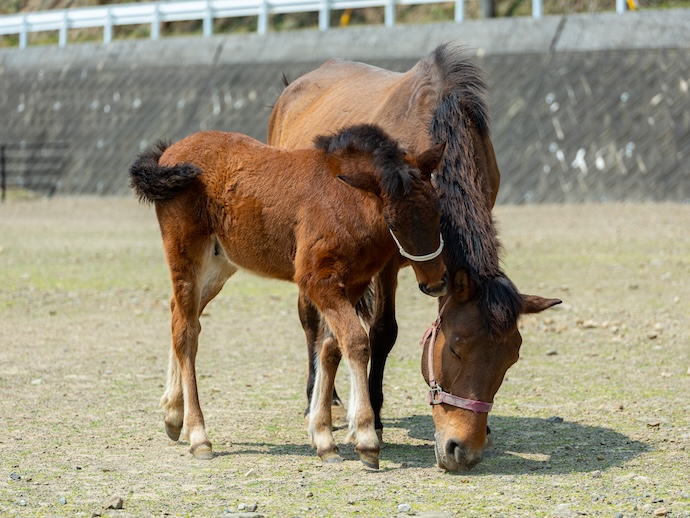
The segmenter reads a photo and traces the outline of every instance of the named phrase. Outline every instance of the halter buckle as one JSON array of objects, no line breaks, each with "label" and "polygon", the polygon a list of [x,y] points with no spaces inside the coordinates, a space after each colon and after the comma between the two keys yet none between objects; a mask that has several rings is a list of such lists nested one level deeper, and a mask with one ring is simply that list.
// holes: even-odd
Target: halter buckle
[{"label": "halter buckle", "polygon": [[441,399],[438,397],[443,391],[441,387],[437,385],[436,387],[430,388],[429,395],[429,404],[432,405],[437,405],[442,403]]}]

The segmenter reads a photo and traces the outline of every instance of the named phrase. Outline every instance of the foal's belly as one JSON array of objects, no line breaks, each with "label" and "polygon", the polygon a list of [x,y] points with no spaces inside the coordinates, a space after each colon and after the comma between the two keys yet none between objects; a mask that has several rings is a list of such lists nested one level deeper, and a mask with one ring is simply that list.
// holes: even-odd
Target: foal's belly
[{"label": "foal's belly", "polygon": [[235,232],[226,235],[219,235],[218,240],[223,253],[228,261],[236,268],[248,271],[257,275],[280,280],[293,281],[295,273],[294,260],[294,251],[291,251],[289,246],[274,239],[267,239],[265,235],[258,238],[249,233]]}]

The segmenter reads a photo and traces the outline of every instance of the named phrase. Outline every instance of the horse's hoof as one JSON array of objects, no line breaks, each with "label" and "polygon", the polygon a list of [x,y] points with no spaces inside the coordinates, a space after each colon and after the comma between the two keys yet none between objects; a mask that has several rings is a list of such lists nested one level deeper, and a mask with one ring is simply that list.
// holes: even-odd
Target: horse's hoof
[{"label": "horse's hoof", "polygon": [[203,443],[191,448],[190,447],[190,452],[196,459],[205,460],[212,459],[214,456],[211,445],[208,443]]},{"label": "horse's hoof", "polygon": [[343,461],[342,457],[337,453],[335,452],[331,452],[320,455],[321,460],[325,463],[333,464],[338,463],[342,463]]},{"label": "horse's hoof", "polygon": [[378,438],[379,442],[380,445],[383,446],[383,437],[382,439],[383,430],[381,429],[376,429],[376,434]]},{"label": "horse's hoof", "polygon": [[179,438],[182,430],[182,426],[174,426],[170,424],[167,422],[165,422],[165,429],[166,433],[170,439],[174,441],[178,441]]},{"label": "horse's hoof", "polygon": [[361,462],[368,468],[378,470],[379,468],[379,457],[378,453],[368,452],[359,452]]}]

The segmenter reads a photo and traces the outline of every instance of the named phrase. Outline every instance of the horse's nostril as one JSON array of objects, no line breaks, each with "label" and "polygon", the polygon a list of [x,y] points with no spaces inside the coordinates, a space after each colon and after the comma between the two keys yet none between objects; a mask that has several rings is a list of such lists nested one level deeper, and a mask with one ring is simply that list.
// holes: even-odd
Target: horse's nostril
[{"label": "horse's nostril", "polygon": [[456,463],[460,465],[464,465],[466,463],[464,462],[465,458],[464,449],[460,443],[453,440],[447,442],[446,447],[446,451],[448,455],[454,459]]},{"label": "horse's nostril", "polygon": [[482,457],[481,452],[475,453],[470,452],[461,442],[454,440],[449,440],[446,444],[445,448],[448,458],[452,458],[455,462],[456,467],[453,469],[470,469],[477,465],[481,461]]}]

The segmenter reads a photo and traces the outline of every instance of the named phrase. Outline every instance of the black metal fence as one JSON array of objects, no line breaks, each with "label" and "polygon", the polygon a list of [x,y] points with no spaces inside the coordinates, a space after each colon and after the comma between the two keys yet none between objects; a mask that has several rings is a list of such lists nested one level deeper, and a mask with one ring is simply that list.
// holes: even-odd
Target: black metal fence
[{"label": "black metal fence", "polygon": [[60,186],[62,175],[69,156],[67,151],[69,144],[65,141],[41,142],[27,142],[23,141],[14,143],[0,143],[0,191],[1,201],[5,201],[8,188],[23,189],[50,197],[54,194]]}]

